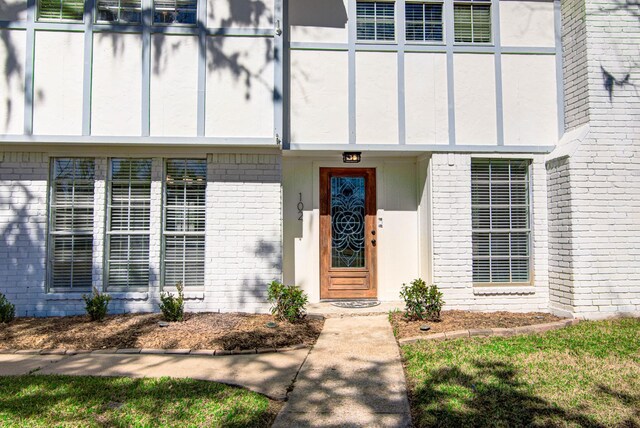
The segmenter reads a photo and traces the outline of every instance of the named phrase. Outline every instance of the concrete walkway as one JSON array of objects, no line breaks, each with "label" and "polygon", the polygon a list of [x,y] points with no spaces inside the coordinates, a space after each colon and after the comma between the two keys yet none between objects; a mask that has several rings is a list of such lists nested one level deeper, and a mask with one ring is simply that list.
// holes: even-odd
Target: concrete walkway
[{"label": "concrete walkway", "polygon": [[303,364],[287,402],[275,421],[274,427],[409,427],[411,422],[405,379],[398,348],[386,315],[373,316],[334,318],[327,319],[318,341]]},{"label": "concrete walkway", "polygon": [[80,354],[72,356],[13,354],[0,354],[0,375],[47,374],[102,376],[150,377],[162,377],[189,378],[220,382],[244,387],[263,394],[273,399],[284,400],[288,390],[308,352],[308,348],[300,350],[268,354],[221,356],[217,357],[173,355]]}]

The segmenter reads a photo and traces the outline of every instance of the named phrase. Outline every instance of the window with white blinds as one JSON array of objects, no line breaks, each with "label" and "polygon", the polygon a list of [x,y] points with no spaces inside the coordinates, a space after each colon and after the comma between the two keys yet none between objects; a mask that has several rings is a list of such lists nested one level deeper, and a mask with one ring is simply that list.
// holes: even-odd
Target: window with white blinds
[{"label": "window with white blinds", "polygon": [[38,20],[79,21],[83,21],[84,7],[84,0],[38,0],[37,5],[37,14]]},{"label": "window with white blinds", "polygon": [[443,3],[419,3],[407,2],[405,6],[406,36],[406,41],[434,41],[439,42],[443,41]]},{"label": "window with white blinds", "polygon": [[167,24],[196,24],[197,14],[197,0],[154,0],[154,23]]},{"label": "window with white blinds", "polygon": [[470,43],[491,43],[492,39],[491,34],[491,0],[469,0],[467,1],[454,3],[454,36],[455,42]]},{"label": "window with white blinds", "polygon": [[356,9],[357,35],[357,40],[370,41],[391,41],[395,40],[395,2],[389,2],[357,1]]},{"label": "window with white blinds", "polygon": [[163,282],[165,286],[171,287],[181,283],[186,287],[204,287],[205,245],[205,217],[206,207],[205,203],[206,187],[206,160],[173,159],[166,162],[163,244],[164,255],[163,266]]},{"label": "window with white blinds", "polygon": [[110,22],[128,24],[139,24],[141,21],[142,12],[141,7],[141,0],[97,0],[97,22]]},{"label": "window with white blinds", "polygon": [[473,256],[473,282],[479,284],[510,283],[516,284],[520,283],[529,284],[531,279],[530,274],[531,255],[530,250],[531,229],[530,220],[530,162],[526,160],[506,160],[502,159],[488,160],[473,159],[471,167],[472,179],[472,220],[473,234],[472,238]]},{"label": "window with white blinds", "polygon": [[67,159],[53,159],[50,186],[50,193],[49,214],[50,218],[49,233],[49,289],[88,289],[92,286],[93,248],[94,178],[94,159],[67,158]]},{"label": "window with white blinds", "polygon": [[107,252],[107,265],[106,284],[108,290],[116,290],[147,289],[149,284],[149,242],[150,220],[151,190],[151,159],[112,159],[109,183],[108,209]]}]

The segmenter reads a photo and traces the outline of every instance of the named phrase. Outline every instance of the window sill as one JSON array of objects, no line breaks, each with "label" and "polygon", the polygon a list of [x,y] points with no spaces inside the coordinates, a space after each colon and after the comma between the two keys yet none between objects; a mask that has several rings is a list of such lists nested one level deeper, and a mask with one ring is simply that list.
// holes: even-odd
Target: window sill
[{"label": "window sill", "polygon": [[[45,296],[45,300],[50,301],[72,301],[83,300],[83,295],[91,295],[93,291],[89,290],[81,292],[76,291],[64,292],[55,292],[49,293]],[[148,292],[104,292],[104,294],[108,294],[114,300],[148,300],[149,297]]]},{"label": "window sill", "polygon": [[365,46],[372,45],[396,46],[397,48],[398,44],[399,43],[395,40],[356,40],[356,45],[361,45]]},{"label": "window sill", "polygon": [[412,41],[406,40],[405,42],[405,46],[411,46],[409,47],[417,46],[442,47],[446,47],[446,43],[443,41],[430,41],[410,40]]},{"label": "window sill", "polygon": [[492,48],[496,47],[494,43],[492,42],[454,42],[453,45],[455,47],[482,47],[486,48],[488,47]]},{"label": "window sill", "polygon": [[[204,289],[200,290],[184,290],[183,295],[185,300],[204,300],[205,296]],[[177,297],[178,291],[174,288],[165,288],[160,292],[166,293],[170,293]]]},{"label": "window sill", "polygon": [[110,295],[113,300],[148,300],[149,297],[148,292],[106,292],[106,294]]},{"label": "window sill", "polygon": [[91,290],[87,290],[81,292],[73,290],[75,291],[62,292],[58,291],[51,292],[45,295],[45,300],[50,301],[64,301],[77,300],[82,301],[82,296],[84,295],[91,294]]},{"label": "window sill", "polygon": [[530,295],[535,294],[536,290],[534,286],[526,285],[507,285],[505,286],[474,286],[473,291],[474,295]]}]

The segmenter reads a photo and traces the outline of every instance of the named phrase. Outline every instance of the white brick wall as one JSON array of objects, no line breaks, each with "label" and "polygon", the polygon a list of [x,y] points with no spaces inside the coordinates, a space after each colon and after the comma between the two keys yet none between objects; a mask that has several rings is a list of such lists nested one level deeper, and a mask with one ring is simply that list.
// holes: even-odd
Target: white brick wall
[{"label": "white brick wall", "polygon": [[562,0],[561,5],[562,20],[563,62],[565,117],[565,125],[567,129],[572,129],[589,122],[589,103],[587,73],[587,56],[586,9],[584,1]]},{"label": "white brick wall", "polygon": [[[269,308],[265,299],[267,283],[281,277],[282,232],[281,227],[281,155],[224,154],[208,156],[205,290],[186,291],[186,309],[190,311],[265,311]],[[47,194],[48,190],[49,157],[41,153],[0,153],[0,291],[15,303],[18,316],[44,316],[84,313],[83,293],[46,293]],[[163,158],[153,158],[150,251],[150,286],[148,292],[110,293],[114,298],[110,305],[111,313],[157,311],[160,291],[163,163]],[[107,157],[97,157],[94,205],[94,218],[93,285],[102,290],[104,282],[104,250],[105,246]]]},{"label": "white brick wall", "polygon": [[[637,67],[637,60],[640,56],[640,22],[637,16],[637,6],[626,2],[612,2],[605,0],[568,0],[563,6],[563,13],[567,10],[584,9],[586,26],[587,72],[586,80],[579,83],[588,85],[589,133],[586,138],[569,157],[557,159],[552,153],[549,163],[550,225],[552,237],[552,305],[555,310],[570,312],[578,316],[596,318],[618,313],[640,313],[640,92],[640,71]],[[613,84],[611,94],[606,87],[604,69],[620,82],[630,73],[629,84]],[[567,119],[581,114],[580,108],[570,106],[566,113]]]},{"label": "white brick wall", "polygon": [[36,313],[45,314],[47,309],[43,299],[45,281],[45,260],[47,224],[47,195],[48,159],[46,155],[41,153],[6,153],[0,153],[0,291],[12,302],[16,305],[17,315],[22,316]]},{"label": "white brick wall", "polygon": [[547,163],[548,191],[549,235],[549,269],[550,291],[550,305],[555,308],[567,312],[571,312],[573,303],[572,271],[573,267],[572,263],[573,253],[572,240],[571,191],[571,184],[568,158],[563,158]]},{"label": "white brick wall", "polygon": [[[548,277],[548,241],[546,181],[543,156],[531,156],[533,166],[532,171],[533,201],[532,199],[534,255],[533,253],[534,282],[532,287],[508,287],[474,288],[472,280],[472,233],[471,210],[471,154],[433,154],[431,162],[432,196],[433,282],[442,289],[447,309],[468,309],[482,311],[506,310],[519,312],[532,311],[548,311],[549,306]],[[522,155],[513,155],[512,158],[522,158]]]},{"label": "white brick wall", "polygon": [[208,211],[206,245],[207,251],[207,280],[206,301],[222,311],[266,311],[268,306],[265,302],[268,282],[282,279],[282,224],[281,157],[277,155],[215,154],[209,156],[207,200]]}]

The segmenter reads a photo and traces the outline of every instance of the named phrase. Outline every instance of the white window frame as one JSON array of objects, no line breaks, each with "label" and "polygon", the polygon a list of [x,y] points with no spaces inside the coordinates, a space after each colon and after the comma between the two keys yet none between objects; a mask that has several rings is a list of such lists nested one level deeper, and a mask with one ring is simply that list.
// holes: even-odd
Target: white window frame
[{"label": "white window frame", "polygon": [[[452,11],[453,15],[451,20],[453,27],[453,43],[456,45],[469,45],[492,46],[494,41],[494,25],[493,21],[494,5],[492,0],[454,0]],[[474,37],[473,20],[473,9],[475,5],[489,6],[489,34],[490,40],[487,42],[477,42],[473,41]],[[455,7],[459,5],[469,5],[471,12],[472,25],[471,34],[472,41],[456,41]]]},{"label": "white window frame", "polygon": [[[207,173],[207,163],[206,159],[198,158],[173,158],[169,159],[165,159],[164,165],[163,182],[163,194],[162,211],[163,215],[162,228],[162,246],[161,269],[161,288],[166,289],[166,288],[173,289],[177,284],[166,284],[166,266],[167,256],[166,245],[168,236],[201,237],[204,245],[206,240],[206,229],[207,207],[206,203]],[[167,195],[167,181],[168,169],[167,164],[171,161],[198,161],[203,163],[205,167],[205,176],[204,183],[205,189],[203,202],[201,206],[204,213],[202,221],[204,225],[201,231],[167,231],[167,211],[169,207],[184,208],[186,213],[186,205],[169,205]],[[206,265],[206,254],[203,254],[203,259],[201,262],[203,266],[203,275],[202,284],[193,285],[186,283],[185,279],[187,259],[183,252],[183,257],[184,261],[182,285],[187,289],[194,290],[203,290],[205,285]],[[187,250],[185,245],[184,251]]]},{"label": "white window frame", "polygon": [[[91,237],[91,264],[93,265],[93,256],[94,236],[95,225],[92,225],[91,231],[60,231],[54,230],[54,215],[56,209],[60,208],[69,207],[69,205],[61,204],[56,204],[54,196],[56,181],[55,170],[56,161],[73,161],[74,163],[79,160],[93,162],[93,192],[94,198],[90,204],[82,205],[71,204],[72,209],[78,208],[95,210],[95,158],[57,157],[50,160],[50,165],[48,190],[47,219],[48,223],[47,236],[47,292],[67,292],[90,291],[93,285],[93,266],[91,272],[91,280],[89,285],[74,288],[73,279],[74,251],[71,252],[71,273],[70,271],[71,282],[68,286],[60,287],[54,287],[54,273],[53,264],[55,260],[55,237],[73,237],[78,236]],[[75,201],[75,175],[73,179],[74,185],[74,203]]]},{"label": "white window frame", "polygon": [[[194,27],[198,25],[198,17],[199,1],[195,0],[195,23],[169,22],[155,22],[156,4],[157,0],[151,0],[152,4],[151,17],[152,25],[157,26],[179,26]],[[177,0],[172,0],[175,6],[172,10],[178,10],[177,4]],[[164,1],[170,1],[166,0]]]},{"label": "white window frame", "polygon": [[[473,170],[473,162],[495,162],[499,161],[518,162],[527,162],[527,204],[525,205],[528,211],[527,219],[529,228],[521,228],[493,229],[493,225],[492,218],[489,219],[489,229],[484,229],[472,228],[472,241],[474,234],[482,233],[483,234],[488,233],[490,237],[492,233],[528,233],[528,256],[520,256],[512,257],[510,248],[509,256],[500,255],[495,257],[490,254],[489,256],[477,256],[472,253],[472,264],[477,259],[489,260],[491,270],[491,259],[503,259],[508,258],[510,262],[515,259],[520,260],[528,260],[528,281],[513,282],[511,267],[510,268],[510,282],[495,282],[491,281],[491,272],[489,282],[477,282],[473,278],[473,285],[479,287],[498,287],[521,286],[532,286],[534,283],[534,246],[533,241],[534,237],[533,228],[533,207],[532,164],[532,159],[510,158],[504,157],[494,158],[472,157],[471,162],[471,173]],[[482,207],[488,208],[491,217],[491,209],[493,206],[491,199],[491,186],[492,182],[490,169],[488,182],[489,188],[489,204],[473,204],[473,178],[471,177],[471,207],[472,225],[473,223],[473,208]],[[511,194],[509,197],[509,207],[513,207]],[[509,173],[509,187],[511,190],[511,173]],[[491,241],[489,241],[489,248],[491,252]],[[510,212],[510,224],[511,222],[511,210]]]},{"label": "white window frame", "polygon": [[[446,35],[447,28],[446,25],[446,6],[444,1],[432,0],[424,0],[420,1],[408,0],[405,3],[404,17],[405,25],[405,33],[403,36],[406,44],[419,45],[446,45],[447,40]],[[424,11],[424,5],[440,5],[442,9],[442,18],[440,23],[442,26],[442,40],[409,40],[406,33],[407,33],[408,22],[407,17],[407,4],[417,4],[422,5]],[[423,29],[427,22],[423,17],[423,21],[422,19]]]},{"label": "white window frame", "polygon": [[100,24],[121,25],[125,25],[138,26],[142,25],[143,15],[143,4],[142,0],[138,0],[139,4],[140,21],[124,21],[120,19],[121,11],[122,13],[123,8],[122,4],[123,0],[113,0],[118,2],[117,11],[118,17],[119,18],[113,21],[103,20],[99,19],[100,9],[99,4],[100,0],[95,0],[95,23]]},{"label": "white window frame", "polygon": [[[356,0],[356,43],[361,44],[397,44],[399,36],[398,33],[398,21],[397,23],[398,15],[398,2],[395,0]],[[372,39],[358,39],[358,25],[359,17],[357,13],[357,3],[371,3],[378,4],[382,3],[389,4],[393,5],[394,16],[393,17],[394,32],[394,36],[393,40],[381,40],[377,39],[377,26],[378,18],[374,13],[374,34],[376,38]]]},{"label": "white window frame", "polygon": [[[149,241],[147,245],[149,252],[146,257],[147,271],[150,279],[150,247],[151,225],[152,201],[152,192],[151,194],[152,178],[151,172],[152,164],[152,159],[148,158],[135,159],[123,158],[112,158],[109,162],[109,170],[107,190],[107,198],[106,205],[107,209],[106,218],[106,232],[104,260],[105,271],[104,280],[104,289],[110,291],[147,291],[149,287],[149,283],[145,286],[109,286],[111,266],[110,252],[111,248],[111,237],[118,236],[126,236],[130,238],[133,236],[146,236]],[[131,200],[131,187],[134,182],[139,183],[149,183],[149,197],[148,202],[149,214],[149,228],[146,230],[112,230],[112,208],[114,208],[112,201],[112,190],[114,182],[113,175],[113,161],[124,161],[122,160],[143,161],[149,162],[150,172],[149,180],[133,180],[130,178],[127,182],[129,186],[129,198],[127,207],[129,212],[129,219],[132,206],[132,202],[139,202],[143,200]],[[129,242],[128,252],[131,253],[131,243]],[[124,183],[125,179],[116,181]]]}]

